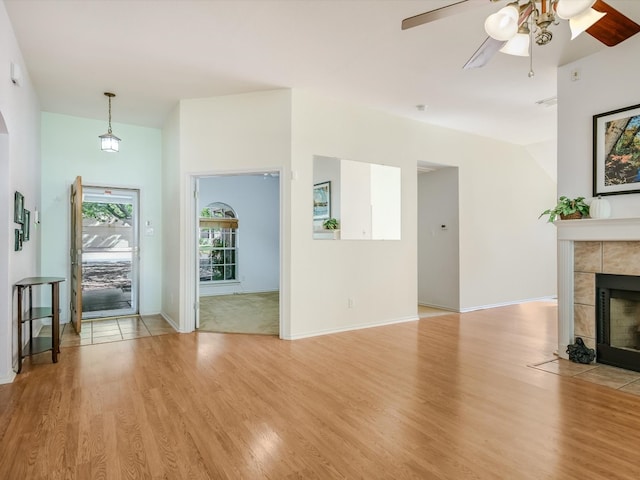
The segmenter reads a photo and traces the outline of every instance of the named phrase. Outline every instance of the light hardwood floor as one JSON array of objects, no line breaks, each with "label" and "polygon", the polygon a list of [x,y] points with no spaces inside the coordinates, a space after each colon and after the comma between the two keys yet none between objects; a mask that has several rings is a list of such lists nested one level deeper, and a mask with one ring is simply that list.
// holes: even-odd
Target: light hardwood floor
[{"label": "light hardwood floor", "polygon": [[5,479],[143,479],[346,479],[640,479],[640,396],[526,366],[551,359],[556,336],[556,309],[553,303],[538,302],[462,314],[443,315],[414,322],[293,341],[264,336],[203,333],[167,335],[105,344],[63,348],[58,365],[44,361],[28,366],[13,384],[0,386],[0,478]]}]

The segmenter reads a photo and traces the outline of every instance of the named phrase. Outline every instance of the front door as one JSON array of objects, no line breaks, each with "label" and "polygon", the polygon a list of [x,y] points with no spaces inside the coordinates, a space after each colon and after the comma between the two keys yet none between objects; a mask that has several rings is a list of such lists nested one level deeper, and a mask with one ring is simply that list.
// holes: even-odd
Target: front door
[{"label": "front door", "polygon": [[70,285],[70,318],[75,330],[79,334],[81,331],[82,309],[82,290],[81,285],[82,269],[82,180],[79,175],[71,186],[71,226],[70,259],[71,269],[70,276],[71,280]]},{"label": "front door", "polygon": [[138,314],[138,271],[139,267],[138,234],[138,204],[139,192],[135,190],[84,186],[82,209],[82,292],[82,318],[87,319]]}]

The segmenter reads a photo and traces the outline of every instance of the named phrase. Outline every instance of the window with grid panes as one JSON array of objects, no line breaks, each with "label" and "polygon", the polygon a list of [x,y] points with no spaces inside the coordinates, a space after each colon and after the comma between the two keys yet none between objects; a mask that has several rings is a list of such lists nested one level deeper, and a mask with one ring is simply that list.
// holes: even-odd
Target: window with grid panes
[{"label": "window with grid panes", "polygon": [[228,205],[218,202],[207,205],[200,213],[199,230],[199,264],[200,282],[234,281],[238,279],[237,264],[238,255],[237,240],[238,221],[234,210]]}]

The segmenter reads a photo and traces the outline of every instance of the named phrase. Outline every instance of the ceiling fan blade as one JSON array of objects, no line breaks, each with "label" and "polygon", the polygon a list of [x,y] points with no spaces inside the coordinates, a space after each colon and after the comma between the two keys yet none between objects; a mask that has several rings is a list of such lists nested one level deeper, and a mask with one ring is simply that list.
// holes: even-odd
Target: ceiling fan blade
[{"label": "ceiling fan blade", "polygon": [[491,59],[506,43],[506,41],[500,41],[488,36],[486,39],[466,63],[463,67],[463,70],[484,67]]},{"label": "ceiling fan blade", "polygon": [[466,11],[483,3],[487,3],[488,0],[460,0],[450,5],[446,6],[420,14],[404,19],[401,25],[402,30],[404,30],[428,23]]},{"label": "ceiling fan blade", "polygon": [[624,15],[617,10],[601,0],[597,0],[592,8],[601,12],[606,12],[605,16],[585,31],[607,46],[614,46],[639,32],[640,32],[640,26],[635,22]]}]

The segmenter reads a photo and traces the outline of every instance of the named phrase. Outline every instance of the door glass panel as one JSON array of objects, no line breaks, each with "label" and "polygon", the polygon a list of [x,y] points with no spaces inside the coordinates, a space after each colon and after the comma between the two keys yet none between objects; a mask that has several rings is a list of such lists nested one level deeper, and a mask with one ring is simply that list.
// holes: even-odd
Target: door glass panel
[{"label": "door glass panel", "polygon": [[138,262],[137,191],[127,190],[101,190],[85,188],[83,204],[83,239],[82,272],[83,318],[95,318],[99,317],[134,314],[138,312],[137,295]]}]

